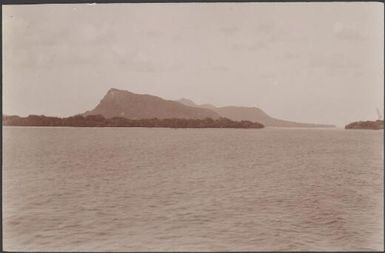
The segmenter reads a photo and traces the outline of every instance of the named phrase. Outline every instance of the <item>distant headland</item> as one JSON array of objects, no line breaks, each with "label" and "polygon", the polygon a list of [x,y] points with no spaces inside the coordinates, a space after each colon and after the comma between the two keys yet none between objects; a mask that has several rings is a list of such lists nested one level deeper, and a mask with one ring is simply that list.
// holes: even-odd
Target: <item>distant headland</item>
[{"label": "distant headland", "polygon": [[24,126],[60,126],[119,127],[161,127],[184,128],[253,128],[274,127],[286,127],[325,128],[336,127],[333,125],[320,124],[310,123],[301,123],[273,118],[259,108],[234,106],[217,107],[210,104],[198,105],[189,99],[173,100],[167,100],[156,96],[144,94],[136,94],[128,91],[110,88],[95,108],[91,110],[71,117],[63,118],[32,115],[25,117],[3,115],[3,125]]}]

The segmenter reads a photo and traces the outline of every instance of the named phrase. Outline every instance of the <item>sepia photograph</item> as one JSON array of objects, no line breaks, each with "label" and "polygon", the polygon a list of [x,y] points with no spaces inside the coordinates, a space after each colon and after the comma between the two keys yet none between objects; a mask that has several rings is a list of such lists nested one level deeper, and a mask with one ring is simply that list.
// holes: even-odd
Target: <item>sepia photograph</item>
[{"label": "sepia photograph", "polygon": [[384,251],[384,4],[380,2],[222,2],[216,2],[4,4],[2,8],[2,250],[9,252],[134,252],[307,251]]}]

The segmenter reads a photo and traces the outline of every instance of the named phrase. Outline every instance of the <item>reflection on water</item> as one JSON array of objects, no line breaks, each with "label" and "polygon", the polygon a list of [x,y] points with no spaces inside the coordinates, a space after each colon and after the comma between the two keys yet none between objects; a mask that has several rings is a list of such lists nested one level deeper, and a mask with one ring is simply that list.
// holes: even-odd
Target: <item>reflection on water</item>
[{"label": "reflection on water", "polygon": [[3,139],[3,186],[4,250],[65,251],[197,251],[292,250],[383,250],[383,131],[349,131],[334,129],[265,129],[261,130],[241,129],[177,129],[113,128],[27,128],[5,127]]}]

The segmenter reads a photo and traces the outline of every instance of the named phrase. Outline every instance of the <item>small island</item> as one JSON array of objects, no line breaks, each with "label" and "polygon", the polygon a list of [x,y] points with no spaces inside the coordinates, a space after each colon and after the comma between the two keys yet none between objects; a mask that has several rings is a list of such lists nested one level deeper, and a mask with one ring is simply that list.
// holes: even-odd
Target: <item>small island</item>
[{"label": "small island", "polygon": [[360,121],[351,123],[345,126],[345,129],[370,129],[375,130],[384,129],[384,121],[382,120],[378,120],[374,121]]},{"label": "small island", "polygon": [[222,118],[214,119],[210,118],[198,119],[171,118],[167,119],[160,119],[156,118],[148,119],[131,119],[120,117],[106,118],[101,115],[90,115],[86,116],[78,115],[64,118],[54,117],[50,117],[42,115],[30,115],[26,117],[10,116],[3,115],[3,126],[39,126],[62,127],[151,127],[174,128],[264,128],[264,125],[256,122],[241,120],[243,121],[234,121],[227,118]]}]

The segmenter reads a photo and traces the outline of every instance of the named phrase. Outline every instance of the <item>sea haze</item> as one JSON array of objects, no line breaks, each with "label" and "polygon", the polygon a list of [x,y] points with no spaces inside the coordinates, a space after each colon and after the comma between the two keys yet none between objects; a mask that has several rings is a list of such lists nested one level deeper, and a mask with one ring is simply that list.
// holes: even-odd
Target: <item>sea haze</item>
[{"label": "sea haze", "polygon": [[308,250],[383,250],[383,131],[328,129],[202,129],[94,128],[3,127],[3,242],[5,251],[179,251]]}]

